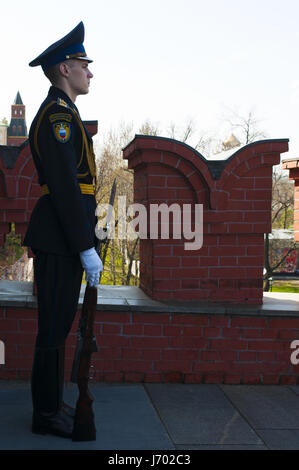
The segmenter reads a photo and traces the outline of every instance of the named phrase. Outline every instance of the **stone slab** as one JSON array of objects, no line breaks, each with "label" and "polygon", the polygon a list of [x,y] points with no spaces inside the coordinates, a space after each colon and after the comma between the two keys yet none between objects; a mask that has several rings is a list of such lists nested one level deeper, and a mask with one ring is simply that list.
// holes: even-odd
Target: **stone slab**
[{"label": "stone slab", "polygon": [[[120,386],[116,387],[112,386],[91,385],[90,390],[94,398],[94,404],[95,422],[97,430],[97,440],[92,442],[72,442],[71,440],[49,435],[43,436],[32,434],[30,429],[32,410],[30,389],[0,390],[0,450],[7,450],[125,450],[138,449],[142,450],[163,449],[170,449],[174,448],[151,403],[142,385]],[[64,397],[67,402],[74,405],[78,395],[76,386],[66,388]]]},{"label": "stone slab", "polygon": [[299,425],[297,429],[261,429],[258,431],[260,436],[266,444],[268,449],[273,450],[299,450]]},{"label": "stone slab", "polygon": [[[206,314],[258,316],[299,316],[299,294],[293,293],[282,293],[264,292],[263,305],[240,305],[221,302],[185,301],[187,302],[169,302],[155,301],[145,294],[139,287],[133,286],[124,286],[98,285],[98,310],[152,312],[161,313],[159,312],[198,314]],[[37,299],[32,294],[33,285],[29,282],[13,281],[0,281],[0,306],[37,308]],[[85,284],[82,284],[79,301],[79,305],[82,305],[84,294]]]},{"label": "stone slab", "polygon": [[264,444],[254,431],[233,406],[217,385],[185,384],[146,384],[145,386],[154,405],[172,440],[176,446],[195,445],[250,445],[259,446]]},{"label": "stone slab", "polygon": [[299,429],[299,396],[294,393],[290,387],[281,385],[279,386],[250,385],[252,386],[238,385],[220,385],[225,394],[230,400],[235,407],[250,424],[255,429]]}]

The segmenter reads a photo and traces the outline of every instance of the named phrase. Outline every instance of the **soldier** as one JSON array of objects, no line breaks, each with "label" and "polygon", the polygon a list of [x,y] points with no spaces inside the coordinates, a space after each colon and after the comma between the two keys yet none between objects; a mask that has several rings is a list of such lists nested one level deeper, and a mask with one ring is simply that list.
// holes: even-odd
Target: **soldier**
[{"label": "soldier", "polygon": [[35,347],[31,384],[33,407],[32,432],[43,434],[49,433],[65,437],[71,437],[73,425],[74,409],[63,403],[64,364],[65,341],[70,330],[77,310],[83,271],[90,285],[97,286],[100,273],[103,268],[101,260],[95,249],[96,202],[94,192],[94,180],[96,175],[95,160],[91,138],[82,121],[75,103],[77,96],[88,93],[90,81],[93,76],[89,69],[89,63],[93,61],[87,57],[83,44],[84,38],[84,26],[81,21],[71,32],[48,48],[28,65],[33,66],[40,66],[52,85],[47,96],[37,113],[32,123],[29,134],[30,147],[37,171],[42,194],[32,213],[29,226],[23,244],[32,248],[34,255],[34,273],[37,290],[38,312],[38,331]]}]

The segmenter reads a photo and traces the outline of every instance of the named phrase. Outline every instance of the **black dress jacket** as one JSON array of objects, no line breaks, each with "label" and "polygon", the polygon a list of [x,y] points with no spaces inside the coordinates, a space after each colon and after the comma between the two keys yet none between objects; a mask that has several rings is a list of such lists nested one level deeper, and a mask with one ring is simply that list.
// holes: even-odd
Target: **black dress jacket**
[{"label": "black dress jacket", "polygon": [[30,247],[34,250],[63,255],[73,255],[95,246],[96,204],[95,196],[91,190],[95,174],[95,163],[91,137],[85,127],[74,104],[62,90],[52,86],[49,91],[48,96],[42,104],[32,123],[29,134],[30,147],[38,175],[38,181],[42,188],[43,193],[33,210],[27,232],[23,244]]}]

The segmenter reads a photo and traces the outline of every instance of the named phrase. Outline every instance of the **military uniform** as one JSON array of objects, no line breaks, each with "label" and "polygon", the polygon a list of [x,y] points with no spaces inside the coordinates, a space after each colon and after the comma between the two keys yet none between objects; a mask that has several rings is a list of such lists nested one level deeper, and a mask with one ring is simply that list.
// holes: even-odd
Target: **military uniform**
[{"label": "military uniform", "polygon": [[[33,210],[23,245],[30,247],[35,255],[34,262],[34,272],[37,289],[38,311],[38,332],[36,340],[31,382],[33,405],[33,432],[53,430],[50,418],[45,421],[44,416],[54,417],[54,431],[61,435],[69,434],[64,430],[68,427],[60,423],[66,419],[60,412],[63,406],[64,358],[65,341],[70,330],[77,310],[83,271],[79,253],[95,246],[96,202],[94,193],[95,163],[92,140],[80,117],[78,110],[67,94],[56,86],[51,86],[48,95],[42,104],[32,123],[29,134],[30,145],[41,188],[41,196]],[[44,70],[49,66],[69,58],[83,59],[92,62],[87,57],[82,45],[84,34],[83,23],[80,23],[72,32],[49,48],[29,65],[41,65]]]},{"label": "military uniform", "polygon": [[78,110],[67,95],[61,90],[52,86],[47,97],[41,106],[31,125],[29,136],[31,151],[38,174],[38,178],[43,196],[39,200],[32,213],[30,222],[24,242],[26,246],[32,247],[33,249],[61,255],[74,255],[95,245],[95,216],[96,204],[93,187],[95,172],[95,166],[92,140],[81,119]]}]

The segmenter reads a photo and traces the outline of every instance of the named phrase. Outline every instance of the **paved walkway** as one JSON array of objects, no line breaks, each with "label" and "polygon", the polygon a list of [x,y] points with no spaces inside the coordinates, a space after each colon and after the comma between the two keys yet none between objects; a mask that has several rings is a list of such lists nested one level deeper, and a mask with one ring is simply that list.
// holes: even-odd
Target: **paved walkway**
[{"label": "paved walkway", "polygon": [[[31,401],[29,383],[0,380],[0,450],[80,450],[84,449],[111,450],[214,450],[218,449],[237,450],[266,450],[270,449],[283,450],[299,449],[299,386],[192,385],[184,384],[90,384],[90,389],[94,397],[95,420],[97,431],[97,440],[93,442],[72,442],[71,440],[48,435],[44,436],[32,434],[30,430],[31,418]],[[64,399],[74,406],[78,394],[76,385],[66,384]]]}]

